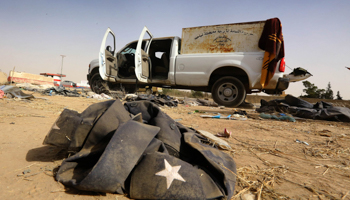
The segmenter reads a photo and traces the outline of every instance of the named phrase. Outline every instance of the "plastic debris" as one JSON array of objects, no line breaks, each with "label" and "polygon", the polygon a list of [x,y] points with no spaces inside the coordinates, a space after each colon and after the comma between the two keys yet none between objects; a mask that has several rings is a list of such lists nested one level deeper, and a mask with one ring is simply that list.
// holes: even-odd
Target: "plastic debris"
[{"label": "plastic debris", "polygon": [[283,113],[278,114],[281,116],[277,116],[273,114],[269,114],[261,113],[260,114],[259,116],[264,119],[273,119],[287,121],[294,122],[296,121],[295,118],[294,118]]},{"label": "plastic debris", "polygon": [[208,139],[215,145],[216,145],[220,148],[226,150],[232,150],[231,146],[225,141],[220,138],[217,137],[211,133],[203,130],[198,130],[197,132],[202,135]]},{"label": "plastic debris", "polygon": [[236,114],[225,116],[223,116],[220,114],[216,115],[200,115],[200,117],[205,118],[223,119],[232,120],[247,120],[247,117],[243,115]]},{"label": "plastic debris", "polygon": [[234,115],[230,115],[229,119],[232,120],[244,120],[242,121],[247,120],[247,117],[245,115],[237,114],[232,114]]},{"label": "plastic debris", "polygon": [[0,90],[0,98],[1,100],[4,96],[4,91],[2,90]]},{"label": "plastic debris", "polygon": [[95,94],[87,98],[91,98],[101,100],[109,99],[113,99],[113,98],[106,94],[102,93],[100,94]]},{"label": "plastic debris", "polygon": [[29,99],[34,98],[34,96],[30,94],[26,94],[19,88],[15,86],[7,85],[2,85],[1,87],[0,85],[0,90],[2,90],[8,99],[9,98],[16,97],[20,99]]},{"label": "plastic debris", "polygon": [[297,138],[296,141],[297,143],[301,143],[309,146],[309,144],[307,142],[298,140]]},{"label": "plastic debris", "polygon": [[225,128],[223,133],[217,133],[216,136],[221,137],[227,137],[227,138],[231,137],[232,132],[229,131]]}]

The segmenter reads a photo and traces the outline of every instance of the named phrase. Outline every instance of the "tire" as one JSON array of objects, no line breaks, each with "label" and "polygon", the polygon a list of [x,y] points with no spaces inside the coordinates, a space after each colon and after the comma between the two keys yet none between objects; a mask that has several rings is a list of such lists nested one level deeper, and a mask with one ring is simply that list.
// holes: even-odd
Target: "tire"
[{"label": "tire", "polygon": [[240,105],[245,99],[246,95],[246,91],[244,86],[242,82],[238,79],[234,77],[227,76],[219,79],[215,82],[212,88],[212,96],[214,101],[220,105],[226,106],[229,107],[235,107]]},{"label": "tire", "polygon": [[90,81],[90,87],[92,91],[98,94],[104,93],[106,94],[110,94],[109,89],[106,81],[102,80],[102,79],[99,73],[94,73],[91,78]]}]

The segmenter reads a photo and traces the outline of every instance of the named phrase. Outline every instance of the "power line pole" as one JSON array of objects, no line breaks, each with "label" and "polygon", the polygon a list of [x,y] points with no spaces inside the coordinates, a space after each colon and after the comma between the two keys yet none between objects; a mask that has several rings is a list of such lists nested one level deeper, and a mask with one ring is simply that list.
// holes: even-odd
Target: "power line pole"
[{"label": "power line pole", "polygon": [[61,81],[60,79],[60,85],[62,85],[62,74],[63,64],[63,60],[65,56],[66,58],[66,55],[61,55],[62,57],[61,70],[61,79],[60,77]]}]

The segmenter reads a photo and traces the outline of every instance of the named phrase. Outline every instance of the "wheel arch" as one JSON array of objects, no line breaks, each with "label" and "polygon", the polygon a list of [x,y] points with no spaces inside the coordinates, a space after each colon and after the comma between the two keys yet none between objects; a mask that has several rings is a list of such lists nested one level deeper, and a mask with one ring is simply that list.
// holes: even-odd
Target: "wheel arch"
[{"label": "wheel arch", "polygon": [[[95,67],[91,70],[90,75],[90,79],[91,79],[94,74],[96,73],[100,74],[99,71],[99,67]],[[100,77],[102,78],[101,75]],[[90,81],[90,80],[89,80],[89,81]]]},{"label": "wheel arch", "polygon": [[249,88],[250,82],[249,77],[246,71],[241,68],[234,66],[222,66],[222,67],[215,69],[211,74],[209,80],[209,84],[210,92],[215,82],[222,77],[227,76],[231,76],[236,78],[240,80],[243,84],[245,88],[247,93],[250,91]]}]

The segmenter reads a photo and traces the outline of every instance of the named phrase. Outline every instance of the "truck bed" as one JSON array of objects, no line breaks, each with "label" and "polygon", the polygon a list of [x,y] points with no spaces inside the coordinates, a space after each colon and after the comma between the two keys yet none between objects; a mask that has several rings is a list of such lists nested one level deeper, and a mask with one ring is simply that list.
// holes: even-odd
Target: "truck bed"
[{"label": "truck bed", "polygon": [[182,35],[182,39],[181,54],[189,54],[212,53],[221,53],[244,52],[254,52],[263,51],[258,47],[258,43],[266,21],[257,21],[255,22],[240,23],[206,26],[195,27],[187,28],[183,28]]}]

